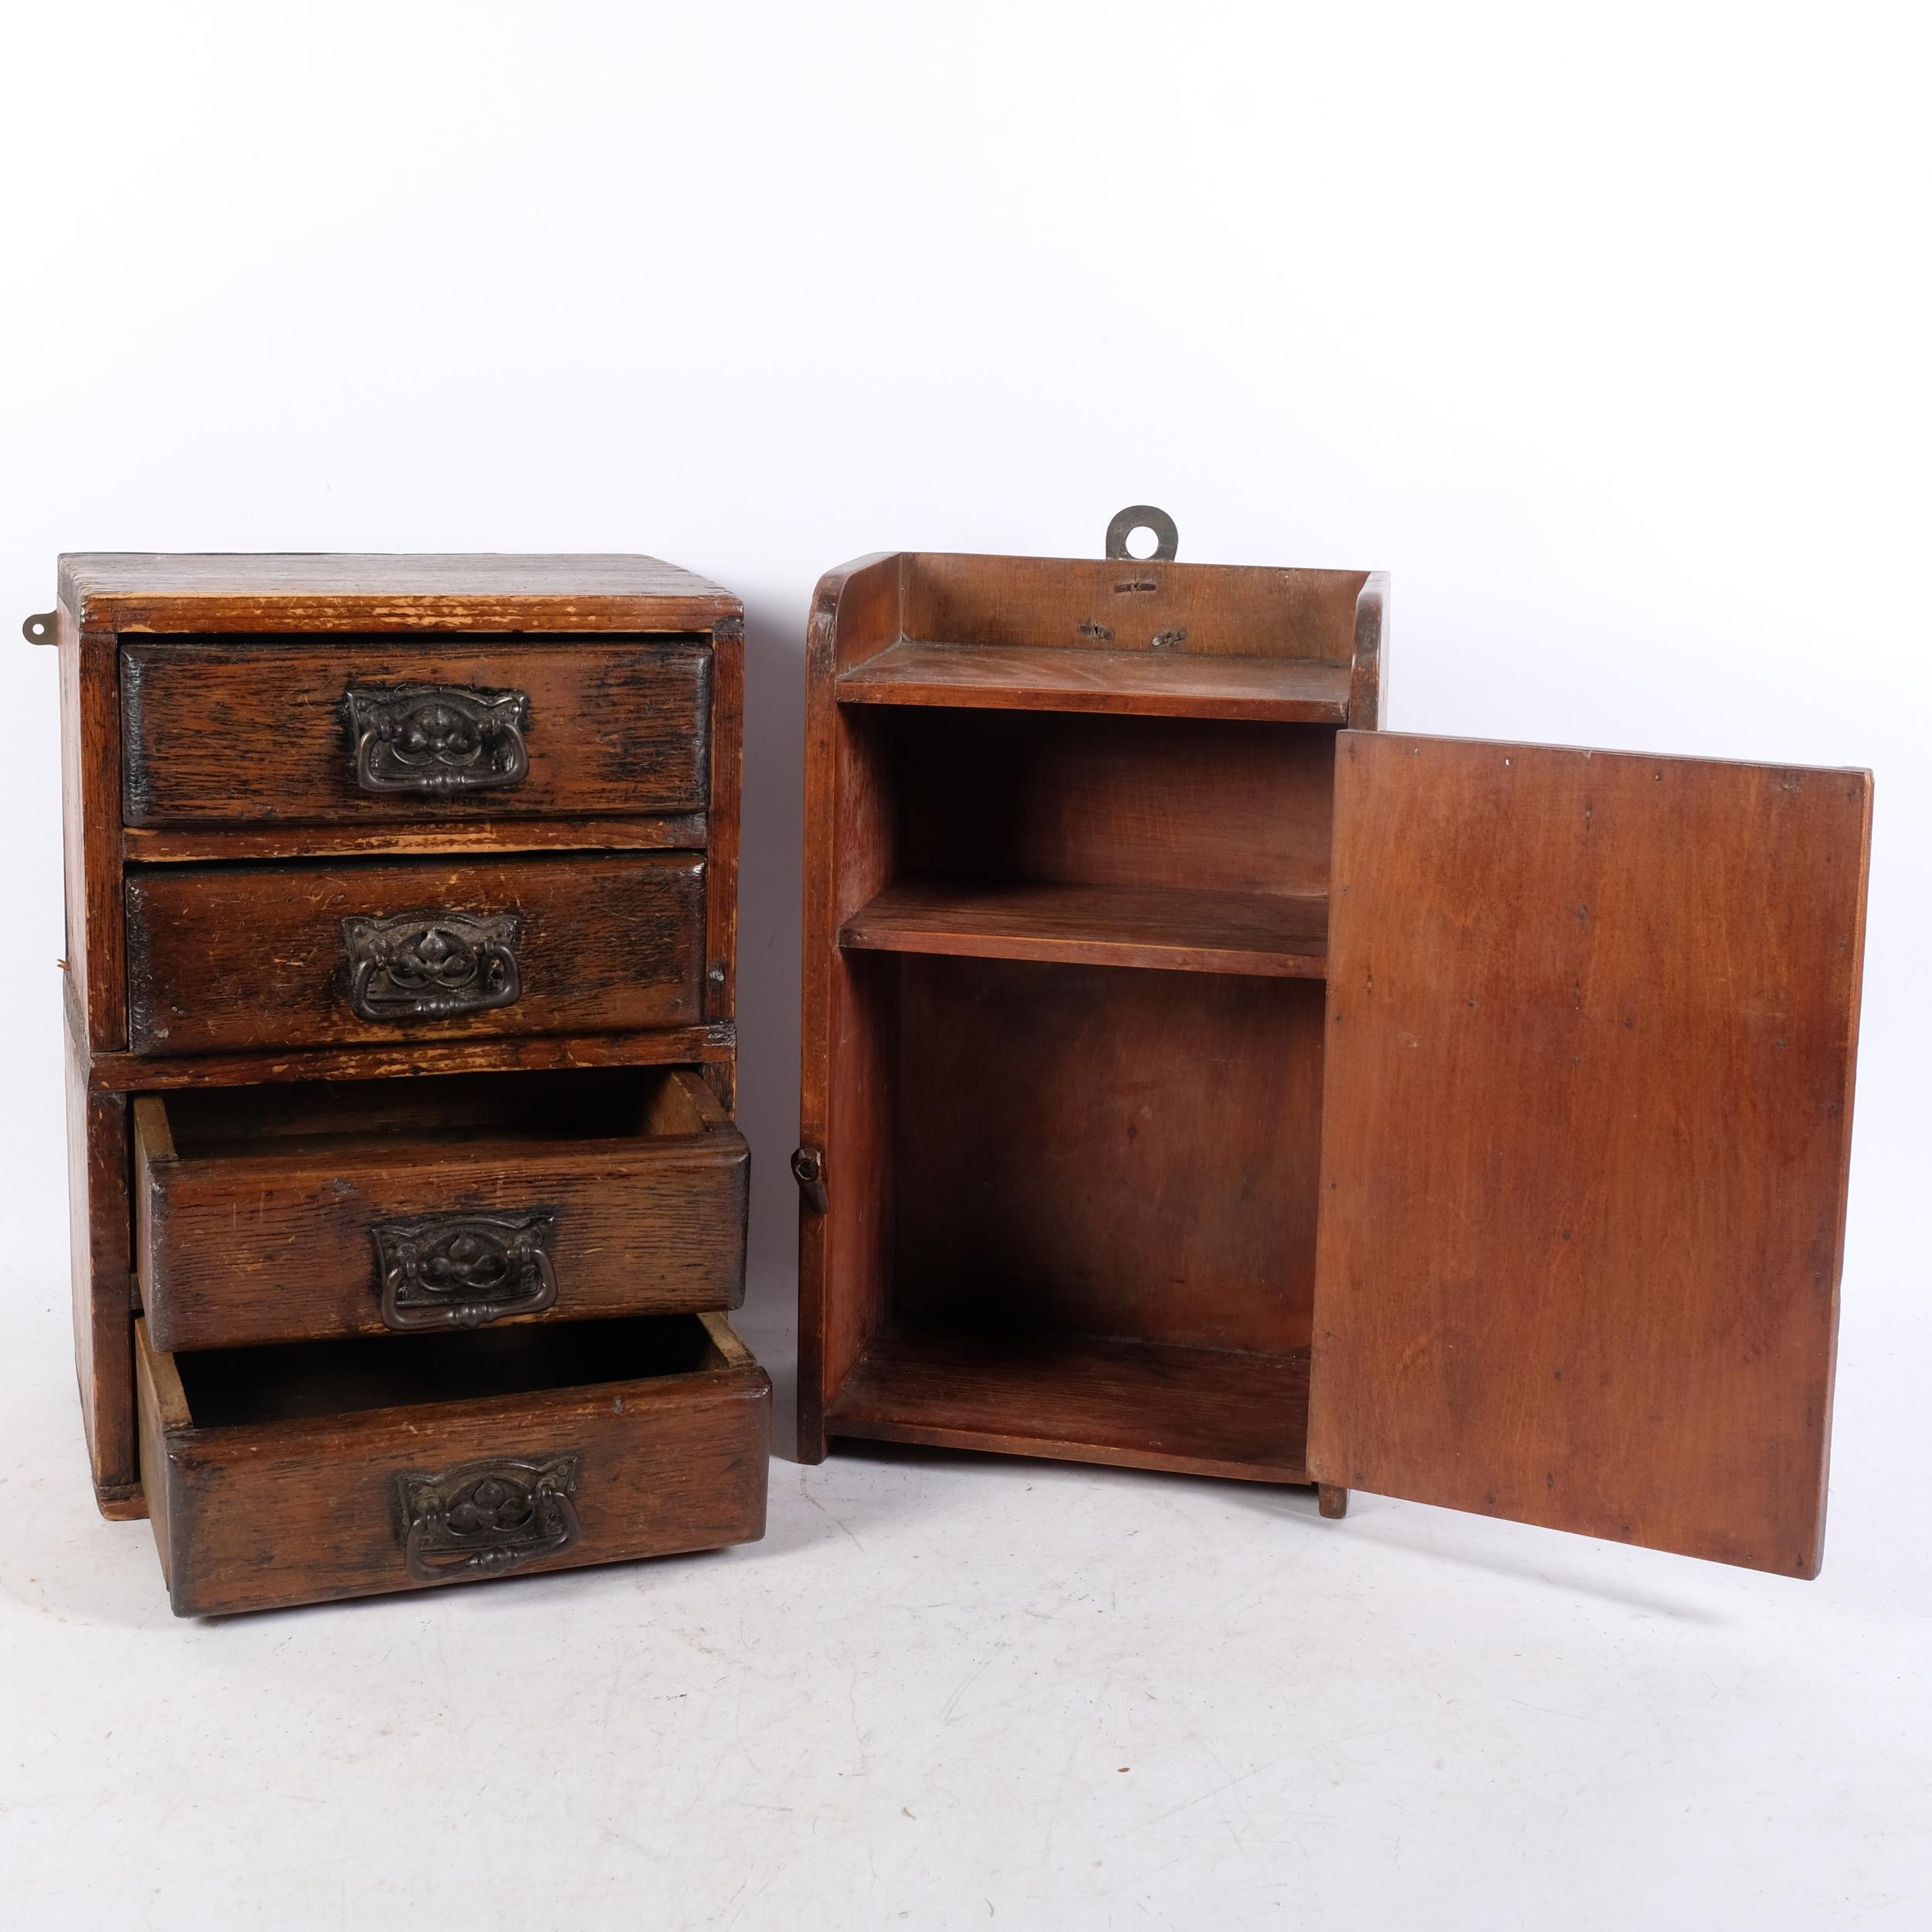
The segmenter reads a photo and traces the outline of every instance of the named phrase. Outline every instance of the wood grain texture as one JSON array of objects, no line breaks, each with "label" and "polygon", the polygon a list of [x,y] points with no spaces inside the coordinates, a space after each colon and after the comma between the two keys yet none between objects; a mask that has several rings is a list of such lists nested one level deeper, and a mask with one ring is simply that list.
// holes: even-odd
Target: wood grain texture
[{"label": "wood grain texture", "polygon": [[1356,602],[1370,575],[1366,572],[1226,566],[1179,562],[920,553],[903,557],[902,636],[911,640],[1022,649],[1041,648],[1149,653],[1151,656],[1299,659],[1347,666],[1355,647]]},{"label": "wood grain texture", "polygon": [[1308,1365],[1305,1351],[1272,1356],[1023,1332],[993,1335],[893,1326],[877,1334],[831,1406],[827,1423],[832,1434],[1254,1480],[1303,1484]]},{"label": "wood grain texture", "polygon": [[838,668],[899,635],[900,559],[872,556],[825,574],[816,587],[808,622],[804,778],[800,1144],[823,1155],[828,1178],[823,1211],[801,1194],[799,1227],[798,1456],[809,1464],[826,1455],[824,1407],[884,1315],[892,1201],[882,1114],[889,1095],[893,978],[889,964],[847,954],[837,944],[841,924],[885,885],[895,865],[896,801],[889,784],[889,744],[876,718],[840,710],[832,688]]},{"label": "wood grain texture", "polygon": [[716,801],[710,811],[708,832],[706,920],[703,1012],[707,1020],[729,1020],[734,1017],[744,702],[744,626],[740,617],[721,621],[713,634],[714,668],[710,682],[708,796]]},{"label": "wood grain texture", "polygon": [[978,708],[1341,724],[1349,719],[1349,666],[1287,660],[904,641],[840,676],[836,694],[840,703]]},{"label": "wood grain texture", "polygon": [[1338,763],[1322,1187],[1309,1464],[1320,1480],[1803,1577],[1817,1573],[1821,1552],[1871,798],[1869,775],[1348,733]]},{"label": "wood grain texture", "polygon": [[142,1323],[136,1329],[146,1475],[172,1605],[179,1614],[220,1614],[420,1587],[406,1570],[396,1478],[489,1458],[580,1455],[583,1470],[574,1503],[583,1529],[574,1549],[529,1562],[517,1575],[750,1541],[763,1534],[770,1435],[770,1383],[717,1317],[673,1317],[173,1357],[151,1348]]},{"label": "wood grain texture", "polygon": [[344,631],[471,628],[483,631],[563,632],[576,631],[702,631],[740,611],[739,600],[716,584],[651,557],[621,555],[249,554],[73,553],[60,559],[60,601],[85,624],[118,632]]},{"label": "wood grain texture", "polygon": [[118,877],[120,717],[116,692],[116,641],[111,631],[82,627],[64,605],[56,613],[60,691],[66,969],[70,977],[88,1044],[98,1049],[118,1049],[126,1041],[125,962]]},{"label": "wood grain texture", "polygon": [[[359,862],[338,866],[175,866],[131,874],[127,883],[131,1044],[135,1053],[195,1052],[677,1026],[700,1017],[704,883],[703,861],[690,855],[649,853],[609,858],[529,856],[515,862]],[[383,917],[425,910],[519,916],[522,995],[514,1004],[492,1010],[394,1023],[362,1018],[351,1007],[342,920],[349,915]]]},{"label": "wood grain texture", "polygon": [[128,1124],[127,1104],[121,1094],[90,1093],[86,1083],[86,1045],[70,1027],[67,1034],[66,1078],[72,1316],[83,1426],[97,1502],[106,1513],[127,1514],[127,1505],[138,1502],[138,1470],[131,1380]]},{"label": "wood grain texture", "polygon": [[693,1063],[708,1067],[731,1063],[736,1053],[736,1025],[726,1022],[622,1032],[420,1043],[335,1049],[264,1049],[218,1053],[94,1055],[89,1066],[90,1090],[102,1092],[162,1091],[202,1087],[232,1087],[257,1081],[359,1080],[419,1076]]},{"label": "wood grain texture", "polygon": [[1328,889],[1335,732],[1319,726],[982,713],[920,712],[883,716],[874,726],[889,743],[889,777],[898,798],[897,872],[1001,882],[1029,881],[1279,894],[1321,894]]},{"label": "wood grain texture", "polygon": [[1308,1345],[1311,1333],[1322,1049],[1322,988],[1308,981],[908,957],[901,968],[891,1163],[896,1197],[893,1306],[907,1320],[1028,1332],[1045,1329],[1274,1354]]},{"label": "wood grain texture", "polygon": [[[379,1223],[434,1214],[547,1213],[555,1216],[556,1302],[531,1321],[736,1308],[743,1300],[749,1153],[743,1140],[689,1074],[566,1076],[355,1083],[345,1090],[261,1088],[179,1096],[134,1101],[138,1270],[151,1340],[168,1351],[385,1332],[380,1270],[372,1230]],[[529,1090],[560,1080],[566,1090],[550,1100]]]},{"label": "wood grain texture", "polygon": [[434,818],[419,823],[377,826],[271,825],[184,829],[127,828],[122,835],[122,857],[131,864],[213,862],[575,850],[697,850],[710,842],[706,815],[698,812],[631,817],[572,817],[457,822]]},{"label": "wood grain texture", "polygon": [[[696,811],[706,806],[709,777],[710,645],[617,637],[508,639],[377,637],[337,639],[128,640],[120,648],[120,681],[125,766],[122,815],[128,826],[244,825],[277,821],[356,825],[585,815]],[[512,787],[437,794],[364,791],[356,781],[357,747],[345,696],[351,687],[379,692],[418,685],[524,693],[528,774]]]},{"label": "wood grain texture", "polygon": [[1321,978],[1326,968],[1326,898],[1052,883],[984,884],[972,881],[901,880],[889,886],[845,923],[839,943],[847,948],[1202,972]]}]

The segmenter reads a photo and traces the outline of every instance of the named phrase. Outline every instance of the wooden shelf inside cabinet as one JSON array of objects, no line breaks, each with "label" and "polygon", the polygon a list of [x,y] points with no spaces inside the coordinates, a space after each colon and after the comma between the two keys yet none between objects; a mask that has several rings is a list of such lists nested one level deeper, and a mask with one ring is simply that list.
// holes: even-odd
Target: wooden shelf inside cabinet
[{"label": "wooden shelf inside cabinet", "polygon": [[1273,894],[1044,883],[986,883],[910,879],[896,882],[877,895],[842,928],[838,943],[848,949],[1288,978],[1321,978],[1326,971],[1328,902],[1325,895]]},{"label": "wooden shelf inside cabinet", "polygon": [[827,1431],[838,1435],[1273,1481],[1304,1483],[1309,1355],[1303,1350],[1268,1355],[1132,1340],[1021,1332],[984,1335],[895,1324],[877,1334],[826,1411]]},{"label": "wooden shelf inside cabinet", "polygon": [[995,646],[901,640],[839,674],[835,695],[841,703],[1066,712],[1338,725],[1348,723],[1352,670],[1350,663],[1172,651]]}]

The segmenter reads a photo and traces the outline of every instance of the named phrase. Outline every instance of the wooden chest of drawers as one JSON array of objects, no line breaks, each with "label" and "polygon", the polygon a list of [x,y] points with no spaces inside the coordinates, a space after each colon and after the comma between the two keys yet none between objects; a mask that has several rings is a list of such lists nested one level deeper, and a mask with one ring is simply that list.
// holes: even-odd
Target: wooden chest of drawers
[{"label": "wooden chest of drawers", "polygon": [[73,556],[61,560],[60,608],[36,625],[60,650],[68,896],[66,976],[77,1359],[97,1498],[110,1516],[151,1515],[175,1609],[221,1613],[726,1544],[763,1532],[770,1386],[723,1318],[742,1299],[748,1153],[731,1117],[743,619],[735,597],[649,558]]}]

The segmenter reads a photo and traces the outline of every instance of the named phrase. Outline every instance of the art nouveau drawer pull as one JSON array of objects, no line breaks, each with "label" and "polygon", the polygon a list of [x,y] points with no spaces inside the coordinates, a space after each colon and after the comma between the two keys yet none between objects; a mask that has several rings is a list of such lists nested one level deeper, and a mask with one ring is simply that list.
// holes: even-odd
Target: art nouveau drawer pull
[{"label": "art nouveau drawer pull", "polygon": [[506,1007],[519,999],[522,988],[515,949],[521,932],[521,920],[509,914],[477,915],[432,910],[380,917],[352,916],[342,920],[342,934],[350,968],[349,1002],[355,1013],[366,1021],[388,1022],[460,1016]]},{"label": "art nouveau drawer pull", "polygon": [[520,1214],[444,1213],[377,1223],[370,1230],[377,1253],[381,1284],[381,1316],[386,1328],[400,1332],[434,1328],[473,1328],[495,1320],[540,1312],[556,1303],[558,1286],[549,1250],[557,1229],[555,1213],[539,1211]]},{"label": "art nouveau drawer pull", "polygon": [[528,774],[529,699],[524,692],[440,685],[351,686],[345,695],[354,744],[354,777],[362,791],[384,794],[408,791],[434,797],[517,786]]},{"label": "art nouveau drawer pull", "polygon": [[430,1583],[475,1580],[503,1573],[528,1563],[563,1554],[578,1543],[581,1529],[573,1499],[582,1474],[582,1455],[570,1452],[537,1461],[505,1458],[471,1461],[437,1474],[409,1473],[396,1478],[408,1573],[416,1582]]}]

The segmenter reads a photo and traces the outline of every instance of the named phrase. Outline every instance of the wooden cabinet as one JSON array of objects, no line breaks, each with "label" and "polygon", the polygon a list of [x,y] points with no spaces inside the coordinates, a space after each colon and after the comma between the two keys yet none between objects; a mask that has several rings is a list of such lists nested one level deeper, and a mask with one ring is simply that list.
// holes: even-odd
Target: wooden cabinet
[{"label": "wooden cabinet", "polygon": [[1121,553],[1102,562],[924,553],[868,557],[821,580],[809,621],[801,1138],[800,1444],[808,1461],[839,1437],[880,1438],[1317,1485],[1332,1515],[1352,1486],[1802,1577],[1820,1564],[1864,913],[1869,775],[1444,740],[1377,730],[1388,584],[1379,574],[1138,562]]},{"label": "wooden cabinet", "polygon": [[743,1298],[747,1152],[731,1116],[743,621],[736,599],[649,558],[78,556],[62,560],[59,610],[39,623],[61,651],[68,869],[67,997],[77,1360],[97,1496],[110,1515],[150,1515],[175,1609],[223,1613],[724,1544],[762,1533],[770,1385],[724,1320]]}]

